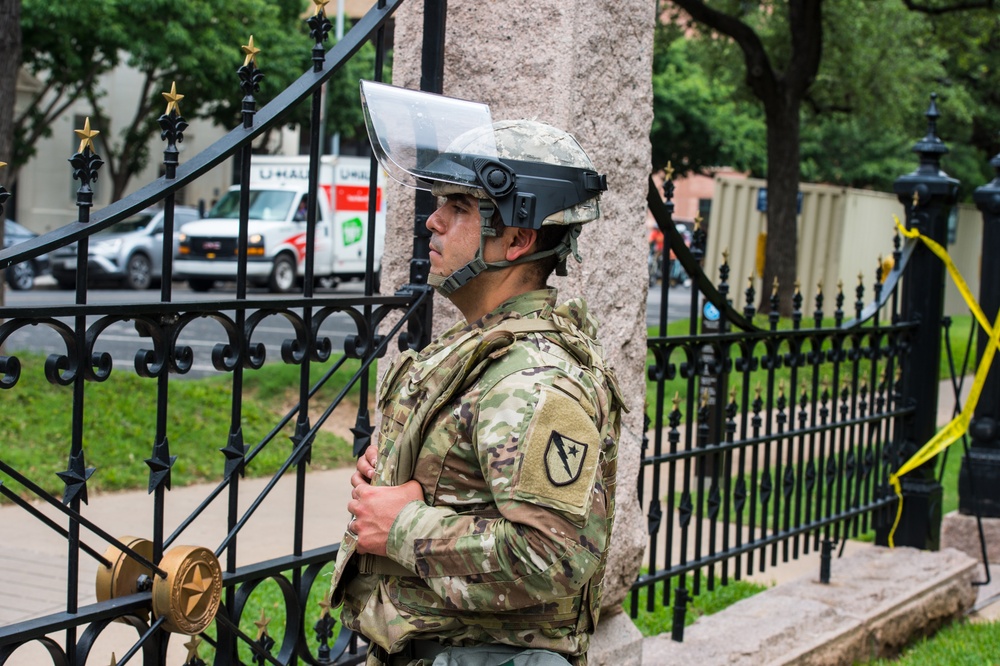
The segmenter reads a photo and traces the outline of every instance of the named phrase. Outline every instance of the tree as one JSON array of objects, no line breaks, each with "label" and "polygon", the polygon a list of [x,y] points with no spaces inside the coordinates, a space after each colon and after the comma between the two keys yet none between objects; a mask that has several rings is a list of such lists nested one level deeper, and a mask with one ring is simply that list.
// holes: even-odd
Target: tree
[{"label": "tree", "polygon": [[[796,225],[800,156],[801,106],[819,71],[823,43],[822,0],[790,0],[786,3],[751,3],[734,1],[714,4],[727,6],[729,12],[711,7],[703,0],[672,0],[693,19],[713,31],[730,39],[740,48],[744,62],[747,86],[763,107],[767,132],[768,240],[765,253],[764,285],[769,287],[776,279],[781,307],[790,313],[796,270],[797,229]],[[759,32],[763,29],[786,35],[770,52],[766,49]],[[763,289],[760,311],[769,311],[769,289]]]},{"label": "tree", "polygon": [[[92,126],[102,131],[100,149],[114,200],[122,196],[132,175],[142,169],[149,159],[148,138],[158,132],[156,121],[164,104],[161,94],[177,82],[178,92],[185,96],[181,106],[186,118],[204,117],[229,127],[238,122],[242,96],[235,73],[244,58],[240,48],[253,33],[256,45],[262,49],[257,61],[265,75],[257,105],[263,105],[309,67],[311,43],[301,15],[306,3],[270,3],[265,0],[189,0],[183,3],[163,3],[156,0],[92,0],[81,5],[25,0],[23,22],[25,41],[23,48],[24,64],[44,85],[24,113],[16,119],[19,139],[13,161],[17,166],[29,159],[39,138],[49,135],[51,123],[77,99],[88,100]],[[136,95],[134,112],[122,127],[112,127],[106,92],[99,87],[99,76],[124,62],[140,72],[142,80]]]}]

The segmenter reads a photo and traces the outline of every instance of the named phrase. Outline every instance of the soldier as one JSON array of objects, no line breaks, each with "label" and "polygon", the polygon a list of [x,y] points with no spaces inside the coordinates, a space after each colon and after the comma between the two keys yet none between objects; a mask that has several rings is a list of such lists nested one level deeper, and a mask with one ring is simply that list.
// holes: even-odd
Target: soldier
[{"label": "soldier", "polygon": [[340,549],[332,587],[333,605],[343,602],[342,622],[369,639],[368,664],[500,665],[583,664],[600,611],[601,587],[613,516],[617,445],[622,403],[614,376],[604,363],[594,321],[581,298],[558,304],[556,292],[545,284],[553,269],[564,275],[567,256],[574,255],[581,225],[599,218],[598,198],[607,185],[572,135],[537,121],[492,122],[487,106],[363,81],[362,98],[371,142],[382,166],[401,182],[432,190],[441,203],[425,224],[430,231],[430,284],[455,304],[464,318],[423,350],[404,352],[385,374],[380,393],[381,426],[375,441],[358,461],[349,509],[353,517]]}]

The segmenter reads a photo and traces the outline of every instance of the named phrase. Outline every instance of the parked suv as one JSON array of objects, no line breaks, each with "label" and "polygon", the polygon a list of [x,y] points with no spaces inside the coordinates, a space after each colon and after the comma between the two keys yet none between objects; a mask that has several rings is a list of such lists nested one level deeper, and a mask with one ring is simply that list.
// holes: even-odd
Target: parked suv
[{"label": "parked suv", "polygon": [[[119,222],[90,238],[88,258],[88,274],[93,281],[112,281],[136,290],[147,289],[162,276],[163,209],[151,208]],[[52,273],[61,288],[74,288],[76,278],[76,260],[77,246],[75,243],[52,252]],[[183,224],[199,219],[198,209],[177,205],[174,210],[174,227],[178,230]]]},{"label": "parked suv", "polygon": [[[28,290],[33,287],[36,277],[47,272],[49,268],[49,258],[46,253],[28,261],[18,263],[6,269],[5,273],[8,284],[15,290]],[[38,235],[12,220],[4,220],[4,249],[19,244]]]}]

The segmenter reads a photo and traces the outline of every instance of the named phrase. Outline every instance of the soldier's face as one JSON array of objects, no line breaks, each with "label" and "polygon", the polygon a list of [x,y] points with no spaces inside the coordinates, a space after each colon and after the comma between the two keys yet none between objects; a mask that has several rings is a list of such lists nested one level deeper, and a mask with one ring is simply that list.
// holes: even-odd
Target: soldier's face
[{"label": "soldier's face", "polygon": [[439,198],[439,208],[427,219],[426,226],[432,234],[430,241],[430,273],[446,277],[464,266],[474,258],[480,242],[480,218],[478,202],[473,196],[461,194],[452,194]]}]

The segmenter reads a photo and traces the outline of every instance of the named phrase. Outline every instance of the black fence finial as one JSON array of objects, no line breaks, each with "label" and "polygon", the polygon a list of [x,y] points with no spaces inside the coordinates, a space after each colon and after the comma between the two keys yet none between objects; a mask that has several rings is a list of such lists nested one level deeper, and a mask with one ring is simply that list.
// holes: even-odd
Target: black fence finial
[{"label": "black fence finial", "polygon": [[256,102],[253,94],[259,91],[259,85],[265,76],[257,67],[256,57],[262,50],[254,45],[253,35],[249,36],[248,44],[240,46],[245,55],[244,64],[239,68],[238,73],[240,80],[240,86],[244,94],[242,108],[243,128],[248,129],[253,126],[253,117],[256,112]]},{"label": "black fence finial", "polygon": [[176,177],[176,170],[179,163],[179,149],[177,144],[183,141],[183,133],[189,125],[180,114],[179,102],[186,96],[176,92],[176,82],[172,82],[170,92],[161,93],[167,103],[165,113],[159,117],[158,122],[161,128],[161,139],[167,140],[167,146],[164,150],[164,156],[165,178],[172,179]]},{"label": "black fence finial", "polygon": [[920,158],[921,171],[937,174],[940,169],[940,157],[950,151],[937,134],[937,121],[940,117],[936,103],[937,93],[931,93],[931,100],[929,108],[925,113],[927,120],[927,134],[913,146],[912,151],[918,154]]},{"label": "black fence finial", "polygon": [[78,152],[68,159],[73,168],[73,178],[81,182],[77,195],[76,205],[80,208],[78,218],[81,223],[89,223],[89,211],[93,204],[93,191],[90,184],[98,178],[98,170],[104,163],[95,152],[93,141],[101,132],[91,129],[90,118],[86,117],[83,129],[73,130],[80,138]]}]

